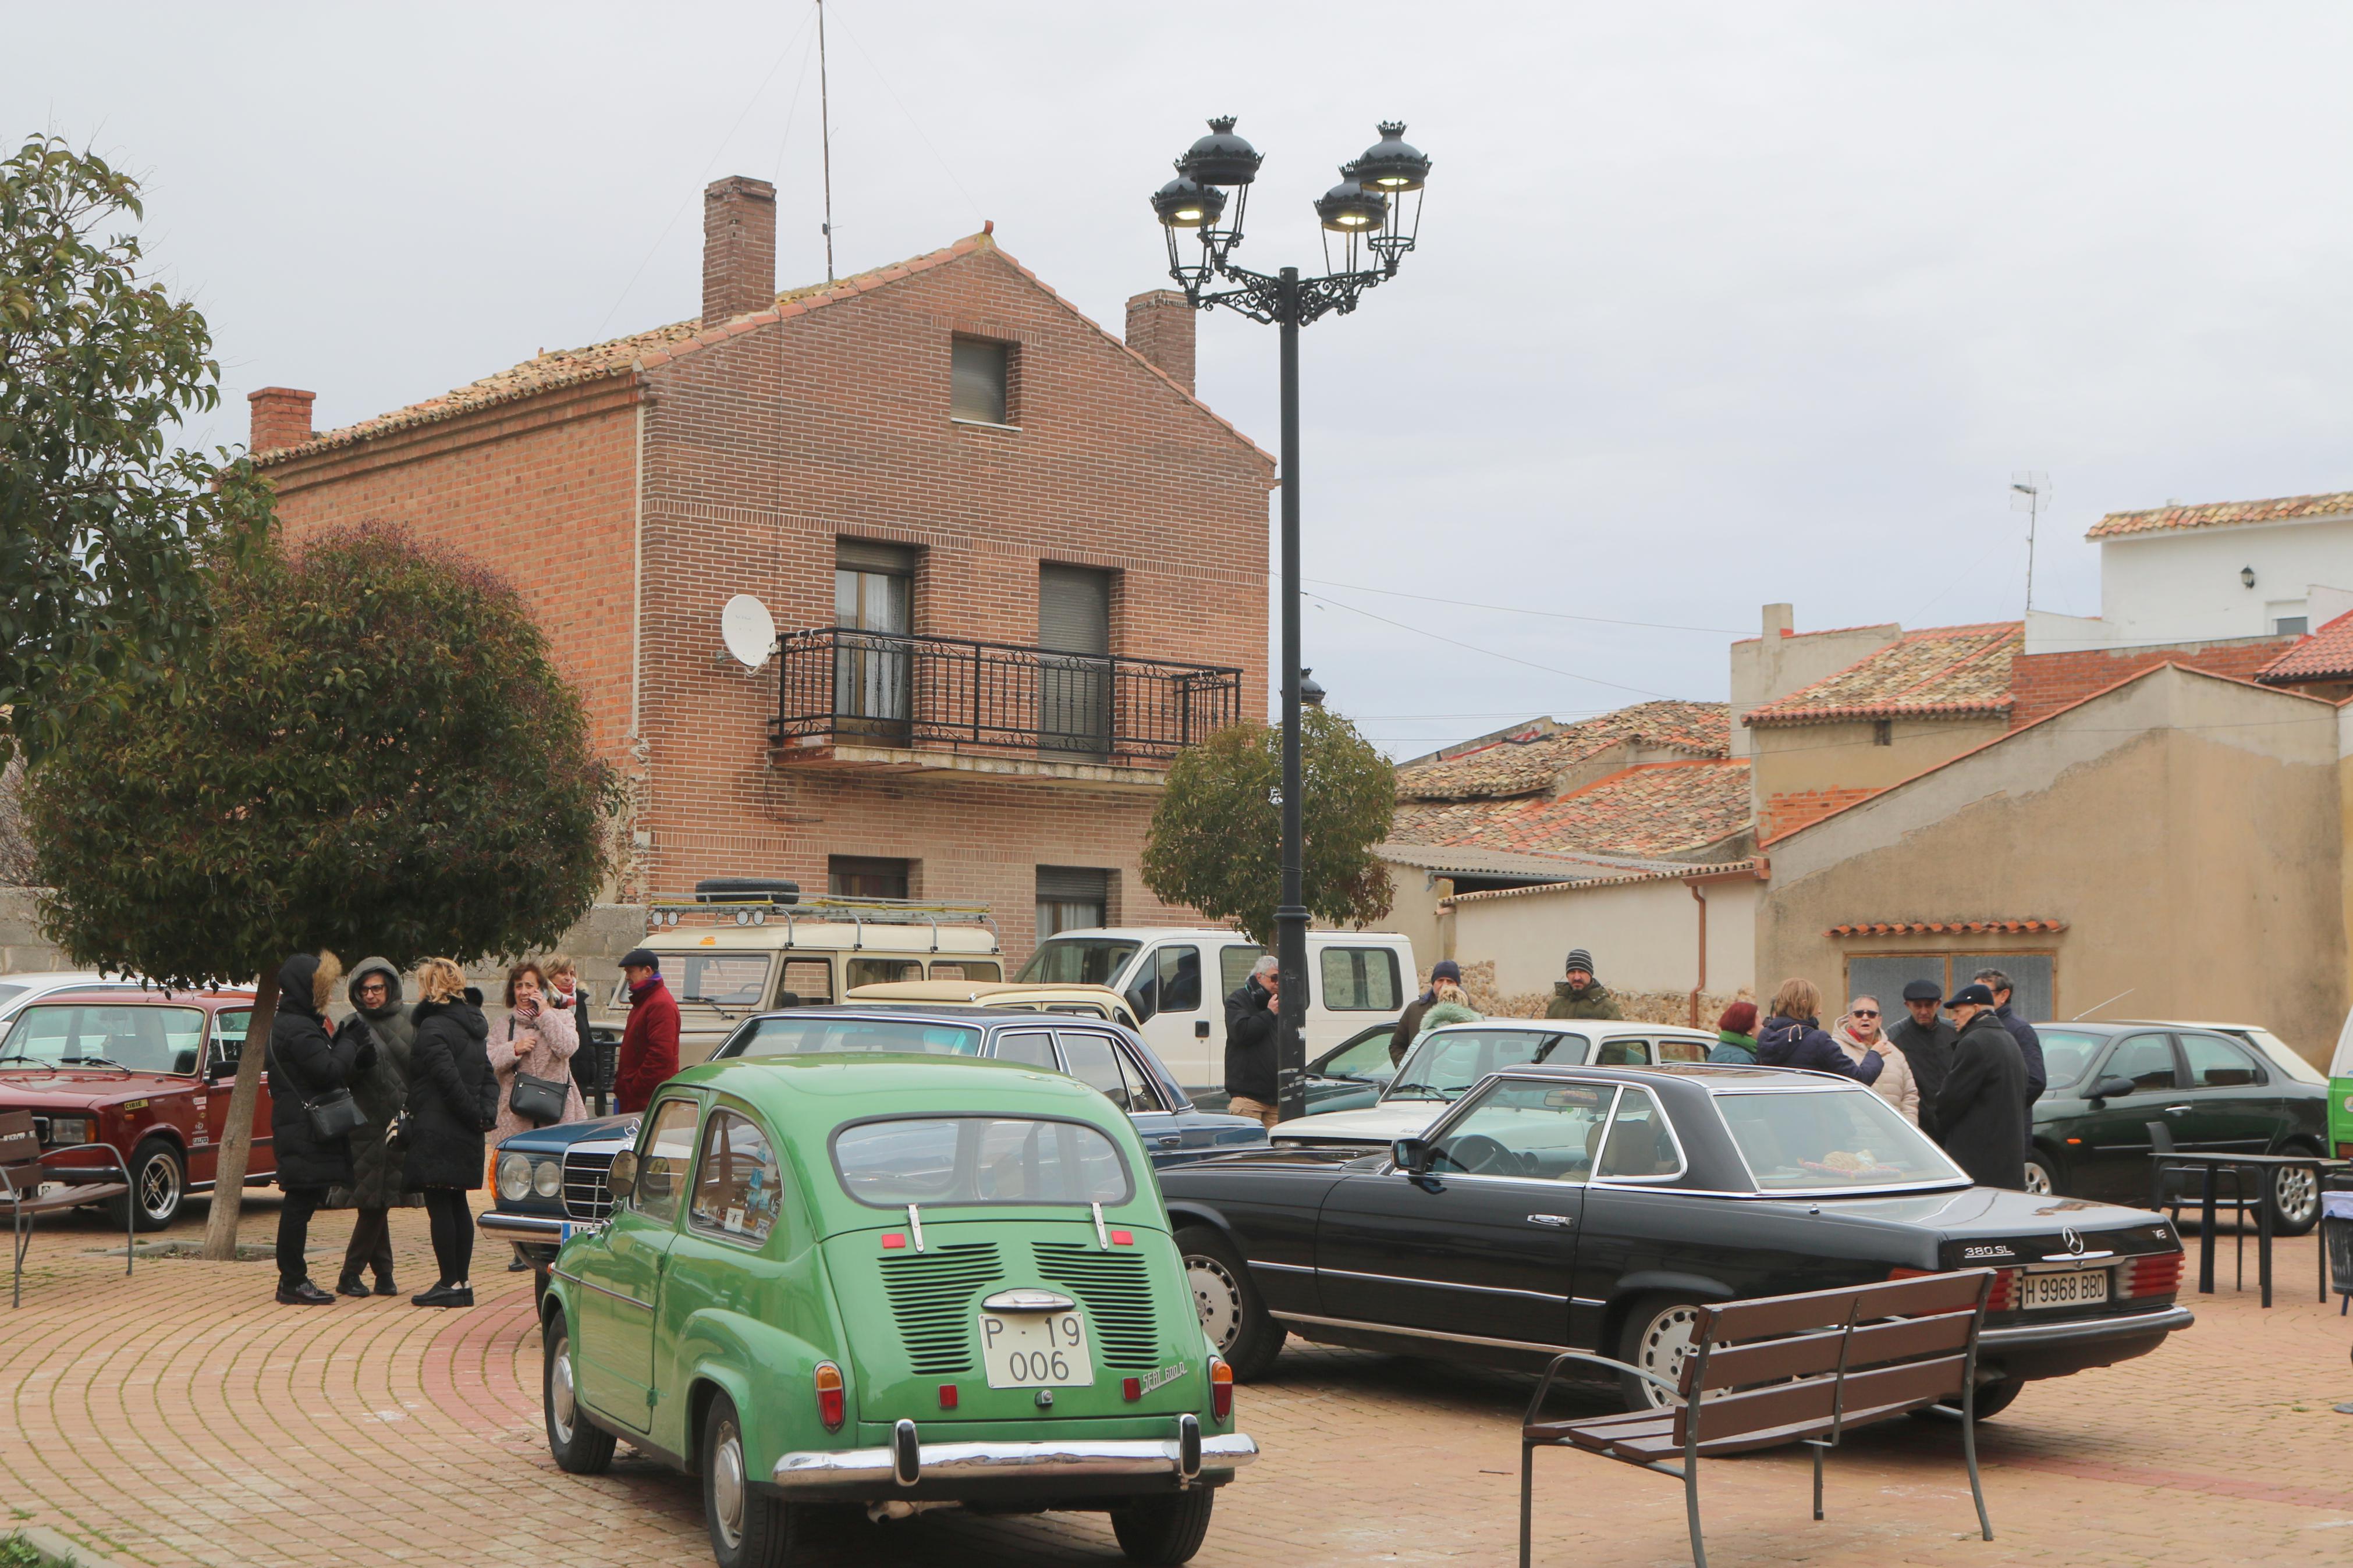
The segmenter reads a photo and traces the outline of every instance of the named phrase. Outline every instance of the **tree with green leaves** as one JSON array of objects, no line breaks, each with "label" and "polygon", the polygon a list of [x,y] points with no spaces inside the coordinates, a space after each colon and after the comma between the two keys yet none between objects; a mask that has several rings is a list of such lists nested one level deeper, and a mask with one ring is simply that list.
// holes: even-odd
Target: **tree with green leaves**
[{"label": "tree with green leaves", "polygon": [[272,509],[248,462],[181,449],[174,438],[182,420],[217,406],[219,369],[204,317],[143,273],[141,242],[130,233],[99,236],[102,226],[142,213],[135,180],[55,137],[35,135],[0,166],[0,763],[17,746],[36,756],[58,742],[70,725],[69,693],[102,692],[120,700],[153,700],[142,689],[174,675],[203,632],[206,603],[201,565],[211,551],[246,548],[262,536]]},{"label": "tree with green leaves", "polygon": [[[1146,886],[1166,902],[1191,906],[1211,919],[1230,920],[1262,945],[1274,940],[1274,911],[1281,901],[1281,731],[1254,721],[1228,727],[1177,755],[1148,830],[1142,868]],[[1370,849],[1388,837],[1396,799],[1392,766],[1346,719],[1324,708],[1308,708],[1302,712],[1303,889],[1312,921],[1325,926],[1369,923],[1388,914],[1391,900],[1388,878]]]},{"label": "tree with green leaves", "polygon": [[[26,806],[47,932],[77,963],[121,968],[172,985],[259,982],[248,1040],[268,1041],[281,958],[318,948],[385,954],[401,967],[434,954],[466,962],[549,946],[589,910],[610,869],[621,786],[592,750],[581,700],[549,663],[544,639],[511,584],[468,559],[423,548],[398,528],[364,525],[321,535],[289,555],[267,545],[211,573],[210,631],[172,673],[176,700],[133,700],[120,689],[86,692],[76,724],[28,775]],[[206,1256],[231,1258],[264,1050],[242,1053],[220,1152]]]}]

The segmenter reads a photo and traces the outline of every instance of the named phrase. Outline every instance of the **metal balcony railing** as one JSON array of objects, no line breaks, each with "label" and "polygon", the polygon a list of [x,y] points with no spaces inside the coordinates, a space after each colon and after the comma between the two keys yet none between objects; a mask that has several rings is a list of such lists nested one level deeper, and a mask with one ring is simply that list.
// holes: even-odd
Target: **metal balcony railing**
[{"label": "metal balcony railing", "polygon": [[779,637],[779,707],[771,739],[778,746],[809,736],[838,743],[1029,754],[1050,759],[1156,766],[1240,716],[1241,671],[1235,668],[1078,653],[945,637],[884,634],[839,627],[790,631]]}]

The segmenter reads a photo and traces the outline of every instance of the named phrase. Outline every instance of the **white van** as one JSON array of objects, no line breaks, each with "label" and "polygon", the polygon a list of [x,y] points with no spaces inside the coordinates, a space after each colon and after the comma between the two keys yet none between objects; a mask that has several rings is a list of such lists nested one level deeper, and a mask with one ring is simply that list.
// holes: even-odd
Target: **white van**
[{"label": "white van", "polygon": [[[1224,1079],[1224,997],[1242,984],[1264,949],[1235,931],[1215,928],[1095,928],[1062,931],[1041,943],[1015,978],[1023,983],[1077,983],[1106,985],[1124,994],[1141,1024],[1140,1032],[1182,1085],[1192,1090],[1220,1088]],[[1309,982],[1304,1036],[1310,1059],[1379,1019],[1397,1017],[1411,998],[1418,973],[1409,938],[1388,932],[1311,931],[1307,937]]]}]

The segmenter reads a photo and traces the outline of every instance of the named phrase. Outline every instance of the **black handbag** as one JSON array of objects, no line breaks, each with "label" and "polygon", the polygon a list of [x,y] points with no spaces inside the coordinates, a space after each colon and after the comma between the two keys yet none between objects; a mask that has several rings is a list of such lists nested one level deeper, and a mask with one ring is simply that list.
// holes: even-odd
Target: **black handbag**
[{"label": "black handbag", "polygon": [[331,1142],[345,1137],[367,1123],[349,1089],[336,1089],[320,1099],[303,1101],[314,1134],[321,1142]]},{"label": "black handbag", "polygon": [[517,1114],[543,1126],[561,1121],[567,1106],[571,1085],[569,1081],[543,1079],[518,1070],[509,1098],[509,1108]]}]

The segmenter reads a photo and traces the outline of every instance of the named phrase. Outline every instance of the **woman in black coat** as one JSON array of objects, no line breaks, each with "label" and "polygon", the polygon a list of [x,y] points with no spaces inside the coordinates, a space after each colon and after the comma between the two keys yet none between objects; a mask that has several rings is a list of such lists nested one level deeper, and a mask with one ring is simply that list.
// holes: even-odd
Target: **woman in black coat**
[{"label": "woman in black coat", "polygon": [[277,1182],[284,1193],[275,1248],[280,1275],[276,1299],[280,1304],[332,1305],[334,1298],[309,1280],[305,1258],[308,1225],[332,1185],[351,1184],[353,1170],[348,1134],[322,1140],[312,1126],[310,1106],[350,1087],[353,1078],[375,1066],[374,1046],[352,1035],[331,1038],[323,1021],[328,1000],[343,970],[332,952],[290,956],[279,970],[280,993],[269,1041],[268,1085],[271,1095],[271,1129]]},{"label": "woman in black coat", "polygon": [[427,960],[417,970],[421,1000],[412,1015],[417,1032],[410,1061],[406,1130],[402,1155],[403,1185],[424,1194],[440,1279],[435,1287],[411,1299],[417,1306],[470,1307],[473,1303],[470,1275],[474,1230],[466,1194],[483,1185],[486,1153],[484,1134],[496,1123],[497,1083],[485,1049],[488,1030],[478,991],[465,985],[463,973],[452,960]]}]

